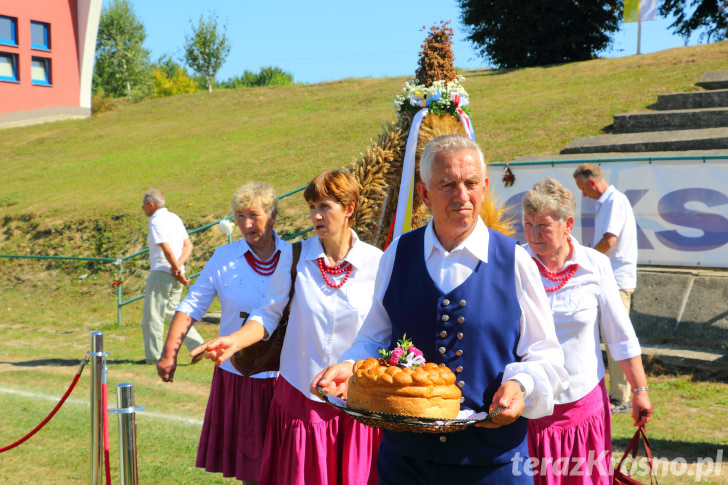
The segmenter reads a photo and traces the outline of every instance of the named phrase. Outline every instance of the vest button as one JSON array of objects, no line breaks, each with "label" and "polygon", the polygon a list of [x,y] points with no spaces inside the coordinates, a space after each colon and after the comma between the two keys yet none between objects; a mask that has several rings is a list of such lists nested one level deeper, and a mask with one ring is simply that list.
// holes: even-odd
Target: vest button
[{"label": "vest button", "polygon": [[461,366],[457,366],[455,370],[458,374],[459,373],[463,371],[463,367]]},{"label": "vest button", "polygon": [[441,435],[439,438],[440,442],[445,443],[447,441],[447,437],[445,435]]},{"label": "vest button", "polygon": [[450,300],[448,299],[443,299],[442,302],[442,306],[448,306],[450,304]]},{"label": "vest button", "polygon": [[458,304],[459,304],[460,307],[462,307],[466,306],[466,301],[467,300],[463,299],[461,300],[460,300]]},{"label": "vest button", "polygon": [[[457,357],[459,357],[463,355],[463,351],[461,350],[457,350],[455,354],[456,354]],[[445,347],[441,347],[442,350]],[[442,351],[441,353],[443,353]]]},{"label": "vest button", "polygon": [[446,348],[444,347],[439,347],[438,352],[441,354],[445,354],[446,350]]},{"label": "vest button", "polygon": [[458,382],[457,385],[459,388],[463,388],[465,386],[465,382],[461,380],[461,381]]},{"label": "vest button", "polygon": [[463,334],[462,332],[458,332],[457,335],[457,339],[463,339]]},{"label": "vest button", "polygon": [[450,321],[449,320],[449,315],[445,314],[441,316],[441,320],[444,322]]},{"label": "vest button", "polygon": [[457,321],[459,324],[463,324],[465,321],[465,320],[464,316],[459,316],[461,317],[458,317]]},{"label": "vest button", "polygon": [[443,330],[444,331],[441,331],[439,335],[440,335],[441,338],[444,338],[448,336],[447,332]]}]

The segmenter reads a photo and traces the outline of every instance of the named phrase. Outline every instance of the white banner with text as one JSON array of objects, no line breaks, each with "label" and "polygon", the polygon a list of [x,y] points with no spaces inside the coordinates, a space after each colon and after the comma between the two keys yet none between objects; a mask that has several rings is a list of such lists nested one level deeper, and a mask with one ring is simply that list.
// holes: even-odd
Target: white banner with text
[{"label": "white banner with text", "polygon": [[[712,159],[663,159],[651,161],[610,161],[596,164],[601,167],[608,182],[626,195],[631,203],[637,223],[639,255],[637,264],[644,265],[703,267],[728,267],[728,158]],[[511,207],[508,214],[514,216],[518,230],[514,237],[525,244],[520,203],[523,194],[537,182],[547,176],[553,177],[575,193],[577,200],[577,210],[573,235],[585,246],[591,245],[594,228],[594,200],[583,197],[573,178],[573,172],[583,161],[571,163],[560,161],[553,164],[511,164],[510,168],[515,176],[515,184],[506,188],[502,181],[502,163],[488,167],[490,183],[499,202]]]}]

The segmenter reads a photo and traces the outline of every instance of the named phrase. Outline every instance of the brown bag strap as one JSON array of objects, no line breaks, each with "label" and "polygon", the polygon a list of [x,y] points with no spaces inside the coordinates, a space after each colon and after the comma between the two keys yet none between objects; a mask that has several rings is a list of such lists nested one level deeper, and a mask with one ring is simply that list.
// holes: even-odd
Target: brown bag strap
[{"label": "brown bag strap", "polygon": [[629,443],[616,469],[621,470],[622,465],[626,458],[631,453],[633,460],[636,460],[637,454],[639,450],[640,441],[642,441],[645,449],[645,453],[647,457],[650,477],[650,483],[657,483],[657,481],[653,474],[653,460],[650,443],[649,443],[644,426],[640,426],[636,431]]},{"label": "brown bag strap", "polygon": [[291,284],[288,301],[281,315],[281,318],[279,322],[279,326],[283,326],[287,325],[290,309],[291,302],[294,295],[294,291],[297,272],[297,265],[299,261],[302,247],[302,241],[298,241],[292,244],[292,261],[290,273],[291,273]]}]

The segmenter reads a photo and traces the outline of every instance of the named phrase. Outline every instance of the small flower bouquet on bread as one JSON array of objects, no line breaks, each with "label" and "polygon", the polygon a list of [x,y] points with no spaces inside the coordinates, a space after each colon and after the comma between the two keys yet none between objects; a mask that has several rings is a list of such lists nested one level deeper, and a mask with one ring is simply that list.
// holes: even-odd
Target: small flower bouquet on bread
[{"label": "small flower bouquet on bread", "polygon": [[412,367],[417,367],[425,364],[425,360],[422,352],[414,346],[412,341],[406,337],[406,332],[397,343],[397,347],[390,351],[380,348],[378,352],[381,356],[380,363],[383,365],[403,367],[403,368]]}]

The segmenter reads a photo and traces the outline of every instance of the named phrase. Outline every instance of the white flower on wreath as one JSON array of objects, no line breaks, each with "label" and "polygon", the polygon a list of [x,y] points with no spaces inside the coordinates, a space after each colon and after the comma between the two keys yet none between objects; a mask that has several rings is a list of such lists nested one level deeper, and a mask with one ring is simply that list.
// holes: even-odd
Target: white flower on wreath
[{"label": "white flower on wreath", "polygon": [[396,111],[400,112],[405,104],[417,108],[422,108],[426,106],[430,106],[435,103],[440,107],[445,109],[452,104],[458,107],[465,106],[469,104],[468,94],[462,84],[465,79],[463,75],[457,75],[452,81],[448,82],[441,80],[436,81],[430,86],[424,86],[417,83],[416,79],[412,79],[404,83],[402,94],[396,95],[393,104]]}]

